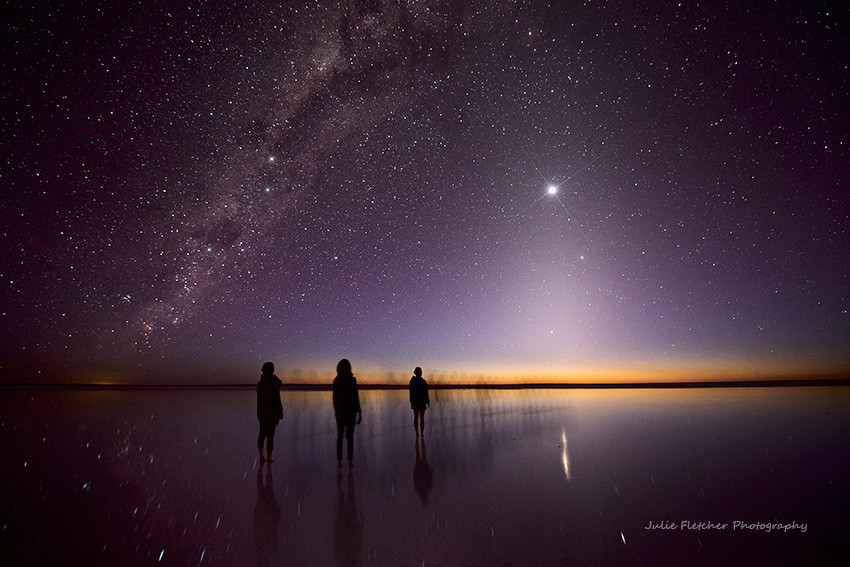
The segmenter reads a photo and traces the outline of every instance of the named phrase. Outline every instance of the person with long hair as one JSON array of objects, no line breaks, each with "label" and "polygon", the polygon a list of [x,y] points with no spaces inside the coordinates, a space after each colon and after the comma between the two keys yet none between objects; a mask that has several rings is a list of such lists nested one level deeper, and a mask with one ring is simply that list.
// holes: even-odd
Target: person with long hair
[{"label": "person with long hair", "polygon": [[362,422],[362,416],[356,379],[353,375],[350,361],[343,359],[337,364],[337,374],[333,381],[333,403],[338,433],[336,444],[336,451],[339,469],[343,467],[342,458],[342,440],[344,435],[347,442],[347,455],[350,469],[354,467],[353,459],[354,437],[355,425]]}]

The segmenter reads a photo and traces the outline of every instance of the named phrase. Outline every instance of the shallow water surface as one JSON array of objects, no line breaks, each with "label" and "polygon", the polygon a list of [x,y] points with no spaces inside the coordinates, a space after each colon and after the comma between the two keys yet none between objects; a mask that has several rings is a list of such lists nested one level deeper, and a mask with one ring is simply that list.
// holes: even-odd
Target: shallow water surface
[{"label": "shallow water surface", "polygon": [[416,439],[405,391],[361,391],[364,418],[355,435],[355,469],[337,471],[334,423],[329,392],[282,392],[285,417],[276,434],[275,462],[265,467],[257,463],[255,397],[252,391],[61,391],[9,389],[0,400],[3,494],[0,509],[0,560],[1,564],[338,565],[788,564],[835,559],[850,524],[846,507],[850,493],[850,390],[824,387],[687,390],[432,390],[424,438]]}]

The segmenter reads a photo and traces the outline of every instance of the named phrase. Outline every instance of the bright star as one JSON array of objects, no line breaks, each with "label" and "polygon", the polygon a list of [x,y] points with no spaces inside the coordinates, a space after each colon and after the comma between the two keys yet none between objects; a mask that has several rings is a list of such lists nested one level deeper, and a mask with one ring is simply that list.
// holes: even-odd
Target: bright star
[{"label": "bright star", "polygon": [[567,214],[571,216],[571,214],[560,194],[560,186],[566,183],[557,184],[553,181],[546,180],[545,192],[541,194],[539,192],[536,199],[518,213],[521,214],[539,202],[547,197],[554,198],[567,213]]}]

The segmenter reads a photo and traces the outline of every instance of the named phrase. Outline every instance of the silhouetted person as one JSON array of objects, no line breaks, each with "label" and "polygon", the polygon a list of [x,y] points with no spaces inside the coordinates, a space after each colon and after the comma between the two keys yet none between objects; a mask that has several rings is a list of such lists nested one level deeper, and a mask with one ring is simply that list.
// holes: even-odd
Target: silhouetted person
[{"label": "silhouetted person", "polygon": [[423,505],[427,504],[428,496],[433,484],[433,472],[427,461],[427,456],[424,438],[417,438],[416,443],[416,458],[413,473],[413,479],[414,487]]},{"label": "silhouetted person", "polygon": [[259,566],[270,565],[271,558],[278,546],[278,532],[281,516],[281,510],[275,498],[273,484],[273,477],[270,463],[268,463],[265,483],[262,476],[263,467],[262,463],[258,468],[257,479],[257,503],[255,507],[255,529],[254,536],[258,562]]},{"label": "silhouetted person", "polygon": [[347,455],[350,467],[354,467],[353,460],[354,435],[355,425],[362,421],[362,416],[356,379],[353,375],[350,362],[346,359],[341,359],[337,366],[337,374],[333,382],[333,403],[337,426],[338,434],[336,445],[336,450],[339,468],[343,468],[342,459],[342,439],[344,433],[347,441]]},{"label": "silhouetted person", "polygon": [[421,432],[424,436],[424,411],[430,407],[430,401],[427,382],[422,376],[422,371],[420,367],[414,368],[414,374],[409,383],[409,391],[410,401],[414,414],[414,426],[417,437]]},{"label": "silhouetted person", "polygon": [[[267,461],[272,462],[272,454],[274,446],[274,437],[276,428],[283,415],[280,393],[282,382],[274,373],[274,363],[266,362],[262,367],[262,373],[257,386],[257,417],[260,426],[258,438],[258,447],[260,463]],[[267,458],[263,454],[263,445],[265,439]]]},{"label": "silhouetted person", "polygon": [[358,565],[362,543],[363,522],[362,515],[358,510],[355,493],[353,476],[349,470],[347,485],[347,494],[342,491],[342,475],[338,475],[337,479],[338,497],[338,503],[335,527],[335,549],[336,563],[341,566],[353,566]]}]

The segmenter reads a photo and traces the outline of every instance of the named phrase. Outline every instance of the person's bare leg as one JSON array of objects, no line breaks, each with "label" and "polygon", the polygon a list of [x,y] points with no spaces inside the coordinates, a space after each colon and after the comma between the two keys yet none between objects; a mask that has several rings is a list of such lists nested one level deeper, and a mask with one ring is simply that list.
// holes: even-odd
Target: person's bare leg
[{"label": "person's bare leg", "polygon": [[272,456],[272,450],[267,450],[267,458],[266,460],[270,463],[274,462],[273,461]]},{"label": "person's bare leg", "polygon": [[414,410],[414,427],[416,431],[417,436],[424,435],[424,411]]},{"label": "person's bare leg", "polygon": [[264,454],[263,455],[263,450],[260,446],[260,448],[258,448],[259,456],[259,462],[262,463],[265,461]]}]

